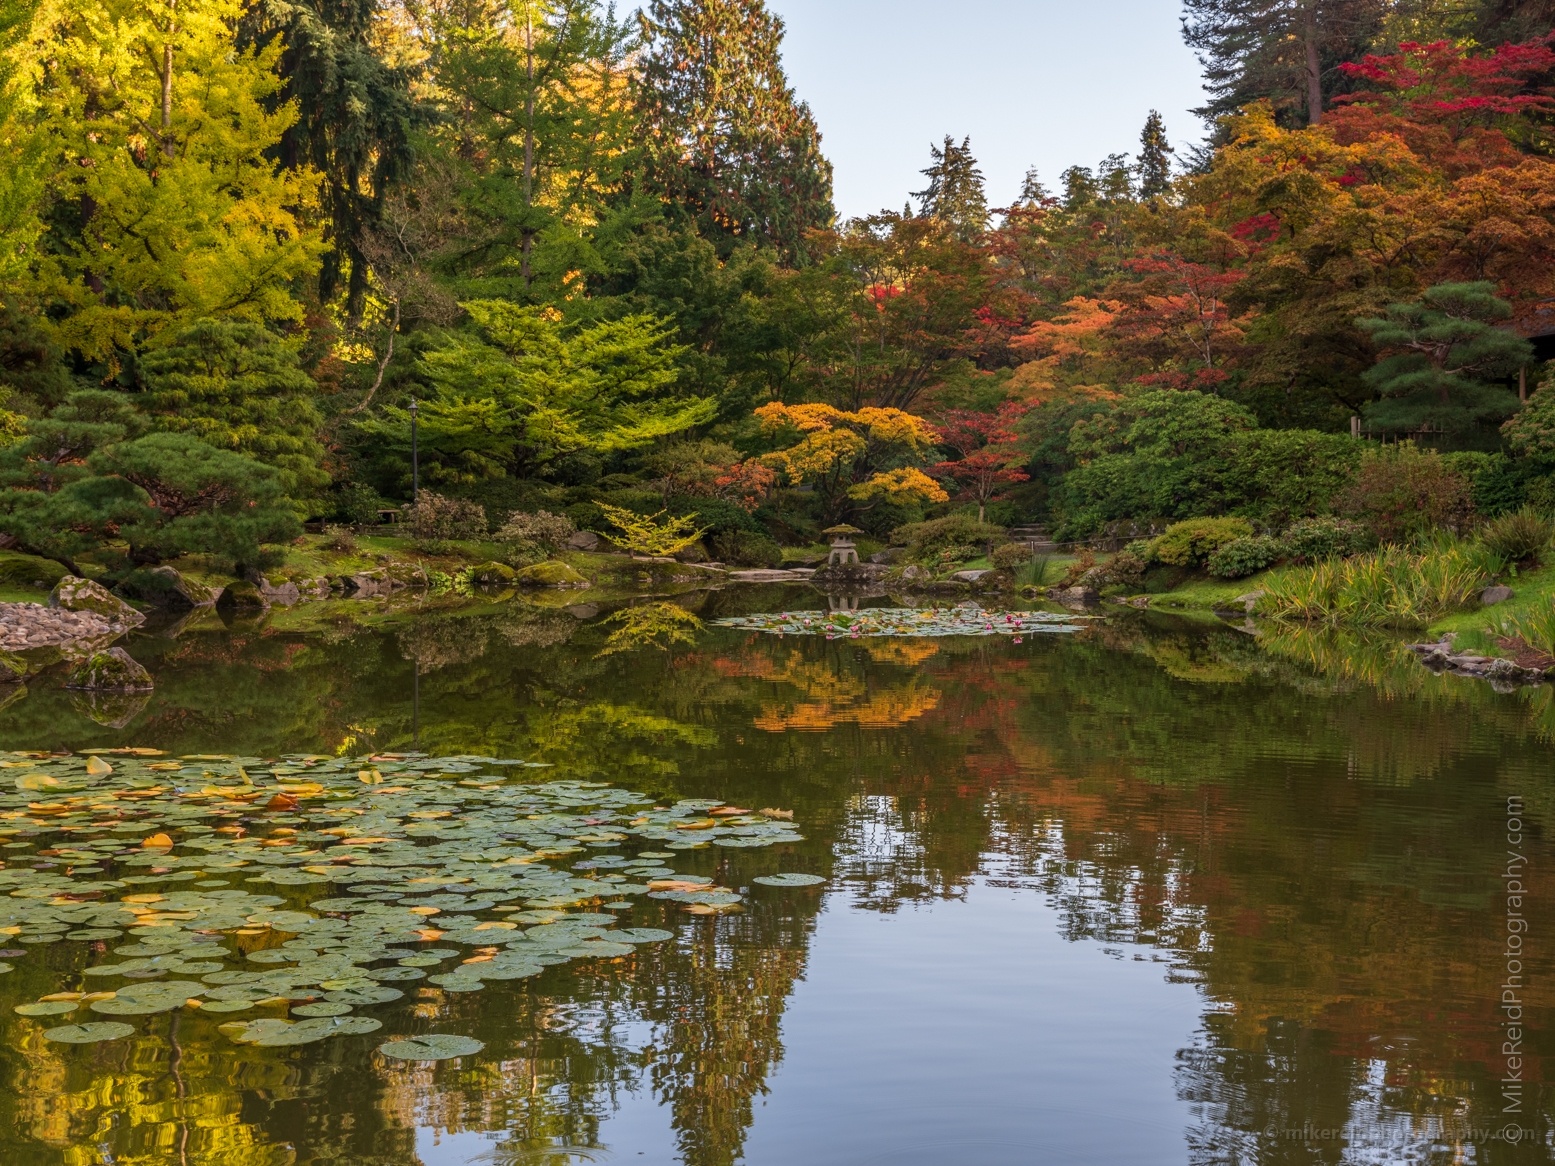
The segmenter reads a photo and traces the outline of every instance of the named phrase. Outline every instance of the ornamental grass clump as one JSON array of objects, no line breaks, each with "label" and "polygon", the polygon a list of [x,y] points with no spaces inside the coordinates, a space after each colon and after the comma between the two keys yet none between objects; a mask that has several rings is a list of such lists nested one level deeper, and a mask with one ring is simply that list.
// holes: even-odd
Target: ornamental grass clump
[{"label": "ornamental grass clump", "polygon": [[1555,657],[1555,600],[1551,600],[1526,612],[1503,621],[1501,628],[1503,634],[1517,637],[1530,647],[1546,656]]},{"label": "ornamental grass clump", "polygon": [[1331,558],[1305,567],[1293,567],[1274,573],[1266,580],[1260,610],[1276,618],[1361,626],[1418,627],[1471,603],[1500,561],[1472,544],[1445,544],[1416,553],[1392,545],[1346,559]]},{"label": "ornamental grass clump", "polygon": [[1552,537],[1555,533],[1555,521],[1530,506],[1489,521],[1479,530],[1478,541],[1490,551],[1512,563],[1523,565],[1537,565],[1549,549]]}]

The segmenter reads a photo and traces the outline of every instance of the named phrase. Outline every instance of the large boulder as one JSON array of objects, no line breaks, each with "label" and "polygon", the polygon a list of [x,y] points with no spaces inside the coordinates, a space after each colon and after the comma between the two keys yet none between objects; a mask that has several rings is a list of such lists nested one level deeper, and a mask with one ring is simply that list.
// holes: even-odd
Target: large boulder
[{"label": "large boulder", "polygon": [[24,680],[29,670],[28,662],[16,653],[7,651],[0,651],[0,684],[18,683]]},{"label": "large boulder", "polygon": [[217,601],[218,611],[246,614],[257,614],[268,609],[270,605],[258,587],[250,580],[242,580],[226,585]]},{"label": "large boulder", "polygon": [[49,607],[74,612],[86,612],[102,616],[112,624],[126,628],[140,625],[145,619],[144,615],[97,583],[74,576],[66,576],[56,584],[47,601]]},{"label": "large boulder", "polygon": [[161,608],[184,610],[214,605],[220,592],[185,576],[170,565],[137,568],[119,582],[116,590],[119,595]]},{"label": "large boulder", "polygon": [[590,586],[589,581],[568,564],[559,560],[549,560],[520,569],[514,573],[513,583],[519,586],[571,588],[586,588]]},{"label": "large boulder", "polygon": [[93,653],[81,661],[71,672],[66,682],[66,688],[107,691],[143,691],[152,689],[154,685],[149,673],[123,649],[115,647]]},{"label": "large boulder", "polygon": [[509,586],[513,584],[517,572],[511,566],[495,561],[489,561],[472,568],[470,576],[472,582],[485,586]]},{"label": "large boulder", "polygon": [[266,573],[251,569],[246,576],[247,580],[257,588],[267,604],[282,606],[293,606],[301,600],[301,590],[295,580],[283,575]]},{"label": "large boulder", "polygon": [[49,590],[70,573],[62,564],[53,560],[14,552],[0,552],[0,584],[12,587]]},{"label": "large boulder", "polygon": [[1482,605],[1487,606],[1493,605],[1513,598],[1514,594],[1512,588],[1502,585],[1485,588],[1481,593],[1480,598]]},{"label": "large boulder", "polygon": [[600,548],[601,540],[599,535],[592,531],[582,530],[576,532],[568,538],[565,545],[569,549],[594,552]]}]

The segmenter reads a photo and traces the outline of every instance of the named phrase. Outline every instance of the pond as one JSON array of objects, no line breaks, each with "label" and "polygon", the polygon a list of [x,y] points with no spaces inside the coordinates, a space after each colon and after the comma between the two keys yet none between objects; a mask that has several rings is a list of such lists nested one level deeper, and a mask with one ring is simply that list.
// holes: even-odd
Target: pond
[{"label": "pond", "polygon": [[[68,877],[122,882],[93,901],[49,900],[75,922],[142,901],[136,935],[155,937],[156,912],[194,929],[221,884],[244,909],[201,934],[212,967],[290,943],[287,919],[364,891],[403,914],[398,890],[330,874],[250,884],[266,852],[346,843],[317,831],[310,793],[405,841],[346,839],[364,848],[436,844],[463,871],[497,838],[553,884],[554,901],[524,889],[466,917],[548,926],[561,914],[592,915],[606,943],[467,991],[461,973],[392,983],[398,999],[356,1002],[377,1030],[280,1047],[234,1041],[232,1023],[282,1017],[310,997],[122,1014],[17,1015],[12,1008],[58,992],[159,992],[160,971],[109,981],[82,972],[156,949],[136,936],[18,943],[0,980],[0,1141],[6,1166],[561,1163],[992,1166],[1011,1163],[1534,1163],[1551,1159],[1555,1128],[1542,1066],[1549,1050],[1555,856],[1555,716],[1549,687],[1510,692],[1428,673],[1390,642],[1125,612],[1044,635],[787,635],[717,619],[827,606],[813,591],[741,587],[621,608],[494,603],[375,622],[323,616],[311,627],[197,625],[128,641],[159,685],[146,703],[93,703],[44,676],[0,712],[0,749],[69,751],[139,747],[197,763],[99,753],[125,782],[117,810],[49,800],[91,786],[81,756],[0,771],[63,775],[57,784],[25,786],[0,811],[10,904]],[[435,947],[456,967],[459,930],[417,935],[401,913],[376,966]],[[610,891],[670,874],[690,887],[726,888],[734,903]],[[118,1038],[71,1045],[42,1034],[87,1020],[125,1024]],[[746,810],[710,846],[675,831],[715,809]],[[380,1051],[430,1033],[467,1039],[442,1060]],[[449,901],[508,875],[421,876]],[[373,808],[394,795],[424,807],[400,821]],[[327,924],[339,937],[361,917],[341,908]],[[814,885],[770,885],[775,874],[818,875]],[[668,939],[611,944],[627,928]],[[261,796],[232,795],[237,767]]]}]

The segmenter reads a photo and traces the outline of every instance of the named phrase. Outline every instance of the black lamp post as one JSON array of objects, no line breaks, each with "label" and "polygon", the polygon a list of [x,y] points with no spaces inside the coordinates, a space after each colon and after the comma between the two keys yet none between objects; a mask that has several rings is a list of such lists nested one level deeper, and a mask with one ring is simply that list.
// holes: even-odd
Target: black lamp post
[{"label": "black lamp post", "polygon": [[413,397],[410,402],[409,407],[411,426],[412,459],[413,479],[413,505],[419,501],[419,474],[417,429],[418,401]]}]

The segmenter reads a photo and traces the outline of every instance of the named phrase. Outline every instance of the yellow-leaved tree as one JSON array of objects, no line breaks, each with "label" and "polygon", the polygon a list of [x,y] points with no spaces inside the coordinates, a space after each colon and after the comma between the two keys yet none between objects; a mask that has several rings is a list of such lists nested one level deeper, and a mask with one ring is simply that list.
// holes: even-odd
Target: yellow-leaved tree
[{"label": "yellow-leaved tree", "polygon": [[13,43],[11,60],[29,73],[36,132],[44,139],[47,232],[34,250],[21,284],[28,299],[58,321],[59,341],[91,358],[106,359],[170,325],[205,317],[237,316],[258,322],[299,319],[303,311],[291,288],[316,270],[323,244],[307,213],[316,204],[318,175],[307,167],[281,168],[266,154],[298,116],[291,102],[270,109],[280,84],[275,68],[281,45],[257,52],[234,49],[234,29],[244,6],[237,0],[42,0],[25,35]]},{"label": "yellow-leaved tree", "polygon": [[[810,484],[824,501],[824,520],[834,523],[848,510],[863,510],[886,500],[902,503],[947,501],[949,496],[935,481],[910,462],[923,462],[935,449],[935,434],[922,419],[896,408],[865,408],[851,412],[816,403],[792,405],[773,402],[754,411],[768,433],[798,438],[792,446],[763,456],[764,463],[782,472],[791,486]],[[910,463],[883,470],[886,462]]]}]

